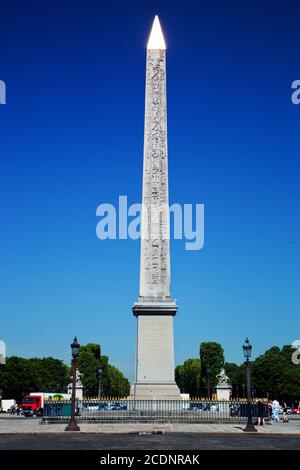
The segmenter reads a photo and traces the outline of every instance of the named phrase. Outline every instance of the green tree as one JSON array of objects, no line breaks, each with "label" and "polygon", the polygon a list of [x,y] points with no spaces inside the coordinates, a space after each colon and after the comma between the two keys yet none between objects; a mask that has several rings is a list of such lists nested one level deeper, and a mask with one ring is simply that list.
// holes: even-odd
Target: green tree
[{"label": "green tree", "polygon": [[27,360],[32,371],[32,379],[35,385],[35,388],[39,391],[55,392],[60,393],[58,392],[64,393],[66,389],[69,382],[69,368],[60,360],[50,357],[46,358],[32,358]]},{"label": "green tree", "polygon": [[101,378],[101,386],[102,396],[123,397],[129,395],[130,389],[130,383],[116,367],[109,364],[109,359],[106,355],[101,355],[101,350],[100,345],[91,343],[80,347],[78,358],[78,368],[81,375],[81,379],[84,389],[85,396],[93,397],[98,396],[99,390],[99,375],[98,371],[100,363],[103,367],[103,372]]},{"label": "green tree", "polygon": [[202,370],[202,376],[206,378],[206,380],[201,382],[206,389],[207,385],[207,376],[206,364],[209,363],[211,370],[211,386],[215,386],[217,383],[216,377],[224,366],[224,350],[220,343],[216,342],[202,342],[200,346],[200,355]]},{"label": "green tree", "polygon": [[264,354],[256,358],[251,365],[252,373],[252,380],[255,387],[257,396],[268,397],[274,397],[280,400],[284,400],[291,401],[300,396],[300,367],[292,363],[292,354],[295,350],[292,346],[286,345],[281,349],[275,346],[266,351]]},{"label": "green tree", "polygon": [[197,358],[191,358],[186,360],[183,365],[177,366],[175,370],[175,378],[176,382],[182,393],[188,393],[192,396],[199,396],[200,392],[201,377],[201,373],[200,360]]},{"label": "green tree", "polygon": [[232,387],[232,396],[236,398],[241,397],[242,397],[242,384],[245,380],[245,376],[244,375],[245,371],[243,367],[242,371],[240,366],[234,363],[227,363],[227,361],[224,365],[225,372],[229,379]]},{"label": "green tree", "polygon": [[121,371],[114,366],[108,364],[106,376],[104,384],[104,395],[112,397],[127,397],[130,392],[130,384],[128,380],[124,376]]},{"label": "green tree", "polygon": [[81,379],[84,389],[85,396],[90,397],[97,396],[98,394],[99,383],[98,376],[98,369],[100,361],[95,356],[93,348],[88,348],[89,345],[80,347],[78,357],[78,368],[81,375]]},{"label": "green tree", "polygon": [[181,392],[182,393],[186,393],[185,386],[184,366],[185,365],[178,365],[175,369],[175,380]]},{"label": "green tree", "polygon": [[96,360],[100,361],[101,355],[101,348],[100,344],[93,343],[89,343],[86,345],[80,346],[80,353],[82,353],[85,351],[90,352],[94,356]]},{"label": "green tree", "polygon": [[4,398],[13,398],[20,402],[24,395],[34,392],[65,392],[68,381],[68,367],[61,361],[52,357],[46,358],[40,358],[26,359],[13,356],[6,359],[6,364],[0,365],[0,387]]}]

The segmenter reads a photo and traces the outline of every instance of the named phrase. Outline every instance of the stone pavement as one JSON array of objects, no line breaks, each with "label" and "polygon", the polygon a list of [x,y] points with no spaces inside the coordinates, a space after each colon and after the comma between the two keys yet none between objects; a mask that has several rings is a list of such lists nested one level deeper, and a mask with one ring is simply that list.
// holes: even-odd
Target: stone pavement
[{"label": "stone pavement", "polygon": [[[221,424],[215,423],[153,423],[79,423],[82,433],[104,433],[115,434],[162,433],[195,433],[238,434],[243,433],[244,423]],[[9,417],[0,419],[0,434],[17,434],[24,433],[30,434],[63,433],[66,424],[41,424],[40,418]],[[278,424],[266,425],[263,427],[257,427],[258,433],[267,434],[300,434],[300,420],[294,420],[286,424],[282,422]]]}]

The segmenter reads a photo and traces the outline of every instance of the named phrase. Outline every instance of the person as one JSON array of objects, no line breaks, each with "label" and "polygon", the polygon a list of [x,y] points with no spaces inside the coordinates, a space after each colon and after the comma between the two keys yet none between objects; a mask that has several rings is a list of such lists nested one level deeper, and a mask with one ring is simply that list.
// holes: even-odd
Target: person
[{"label": "person", "polygon": [[270,421],[272,420],[272,416],[273,412],[272,407],[272,401],[271,398],[268,402],[267,406],[268,408],[268,417]]},{"label": "person", "polygon": [[258,426],[263,426],[264,424],[265,411],[265,407],[264,403],[260,400],[258,400],[257,404],[258,422]]},{"label": "person", "polygon": [[275,422],[278,423],[280,422],[280,416],[279,418],[280,409],[280,405],[278,401],[279,400],[274,399],[272,403],[272,410]]},{"label": "person", "polygon": [[284,401],[282,404],[283,414],[283,421],[284,423],[288,423],[289,421],[289,419],[287,413],[287,405]]}]

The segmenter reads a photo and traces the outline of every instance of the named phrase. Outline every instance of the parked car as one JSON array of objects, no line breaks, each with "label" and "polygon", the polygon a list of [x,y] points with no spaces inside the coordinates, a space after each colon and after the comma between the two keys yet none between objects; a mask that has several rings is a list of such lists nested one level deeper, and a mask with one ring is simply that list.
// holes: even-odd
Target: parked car
[{"label": "parked car", "polygon": [[191,403],[190,408],[191,411],[195,411],[212,412],[216,412],[218,411],[218,407],[216,404],[204,403],[199,403],[195,402],[197,403]]},{"label": "parked car", "polygon": [[190,406],[190,410],[193,411],[203,411],[203,404],[201,403],[191,403]]},{"label": "parked car", "polygon": [[98,409],[99,410],[108,410],[109,408],[108,403],[100,403]]},{"label": "parked car", "polygon": [[116,402],[118,403],[113,403],[110,408],[112,410],[127,410],[127,404],[123,403],[120,403]]},{"label": "parked car", "polygon": [[86,405],[85,409],[88,411],[98,411],[100,407],[98,406],[100,405],[94,404],[92,405]]}]

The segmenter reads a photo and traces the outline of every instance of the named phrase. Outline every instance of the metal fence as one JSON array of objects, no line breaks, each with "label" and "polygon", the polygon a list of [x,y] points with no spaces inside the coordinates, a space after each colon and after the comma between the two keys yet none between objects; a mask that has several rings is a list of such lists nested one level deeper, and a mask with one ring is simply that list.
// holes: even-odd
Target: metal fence
[{"label": "metal fence", "polygon": [[[171,421],[178,422],[182,421],[187,422],[228,422],[245,421],[247,416],[247,405],[245,401],[214,401],[201,399],[197,400],[146,400],[124,399],[92,399],[88,400],[76,400],[76,415],[78,420],[87,421],[109,422],[118,421],[125,421],[129,422],[136,421]],[[69,419],[71,412],[71,401],[56,401],[50,400],[45,402],[44,411],[44,421],[56,421]],[[252,413],[255,418],[257,415],[257,405],[252,403]],[[265,414],[266,418],[268,414],[267,408]]]}]

